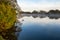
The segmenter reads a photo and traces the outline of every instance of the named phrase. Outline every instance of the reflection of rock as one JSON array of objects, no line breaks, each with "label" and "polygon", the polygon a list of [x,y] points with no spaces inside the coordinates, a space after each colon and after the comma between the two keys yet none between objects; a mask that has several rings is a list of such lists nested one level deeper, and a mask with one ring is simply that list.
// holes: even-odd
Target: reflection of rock
[{"label": "reflection of rock", "polygon": [[17,27],[16,30],[16,32],[18,32],[22,31],[21,27]]},{"label": "reflection of rock", "polygon": [[15,24],[16,30],[16,32],[20,32],[22,30],[21,27],[22,23],[19,21],[18,20]]},{"label": "reflection of rock", "polygon": [[17,37],[18,38],[21,31],[22,31],[21,27],[22,23],[18,22],[17,22],[15,26],[16,26],[16,33],[15,33]]}]

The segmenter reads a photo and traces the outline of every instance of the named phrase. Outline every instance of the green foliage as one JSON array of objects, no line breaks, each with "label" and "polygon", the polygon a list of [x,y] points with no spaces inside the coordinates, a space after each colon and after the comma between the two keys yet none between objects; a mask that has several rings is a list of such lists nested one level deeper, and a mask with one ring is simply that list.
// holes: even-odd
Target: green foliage
[{"label": "green foliage", "polygon": [[3,1],[0,5],[0,32],[3,31],[4,31],[11,28],[15,23],[16,21],[16,10],[10,5],[9,4],[9,3],[4,4],[6,3],[4,2]]},{"label": "green foliage", "polygon": [[0,40],[5,40],[1,37],[3,36],[0,36]]}]

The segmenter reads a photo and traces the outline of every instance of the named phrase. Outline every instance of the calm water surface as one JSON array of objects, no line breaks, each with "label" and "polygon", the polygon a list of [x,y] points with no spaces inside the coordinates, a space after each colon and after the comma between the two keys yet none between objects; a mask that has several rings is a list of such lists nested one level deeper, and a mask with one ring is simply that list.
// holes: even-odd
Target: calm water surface
[{"label": "calm water surface", "polygon": [[60,40],[60,19],[55,20],[57,19],[49,19],[48,17],[44,18],[38,18],[40,17],[35,18],[31,17],[24,17],[19,20],[23,23],[21,29],[22,27],[22,30],[19,34],[18,40]]}]

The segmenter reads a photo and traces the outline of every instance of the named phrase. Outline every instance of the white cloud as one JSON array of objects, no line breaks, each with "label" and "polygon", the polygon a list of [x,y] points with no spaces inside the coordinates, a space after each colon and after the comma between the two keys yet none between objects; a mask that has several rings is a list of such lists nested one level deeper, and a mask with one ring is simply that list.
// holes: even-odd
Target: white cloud
[{"label": "white cloud", "polygon": [[19,2],[18,3],[23,11],[27,11],[40,10],[47,10],[45,11],[52,9],[60,9],[60,3],[58,2],[49,3],[51,2],[45,2],[48,0],[41,2],[34,3],[34,2],[29,3],[31,2],[25,2],[27,1],[23,2],[25,1]]}]

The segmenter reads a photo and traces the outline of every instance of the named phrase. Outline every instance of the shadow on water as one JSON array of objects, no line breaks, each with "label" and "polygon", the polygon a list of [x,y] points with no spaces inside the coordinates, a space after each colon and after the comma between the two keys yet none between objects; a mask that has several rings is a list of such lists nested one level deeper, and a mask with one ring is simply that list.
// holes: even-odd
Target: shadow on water
[{"label": "shadow on water", "polygon": [[[60,40],[60,20],[59,22],[60,19],[56,20],[56,19],[42,18],[44,19],[38,18],[29,17],[25,17],[20,20],[21,21],[22,19],[22,26],[21,27],[22,31],[18,33],[19,35],[18,36],[18,40]],[[19,26],[20,26],[20,25],[19,24]]]}]

